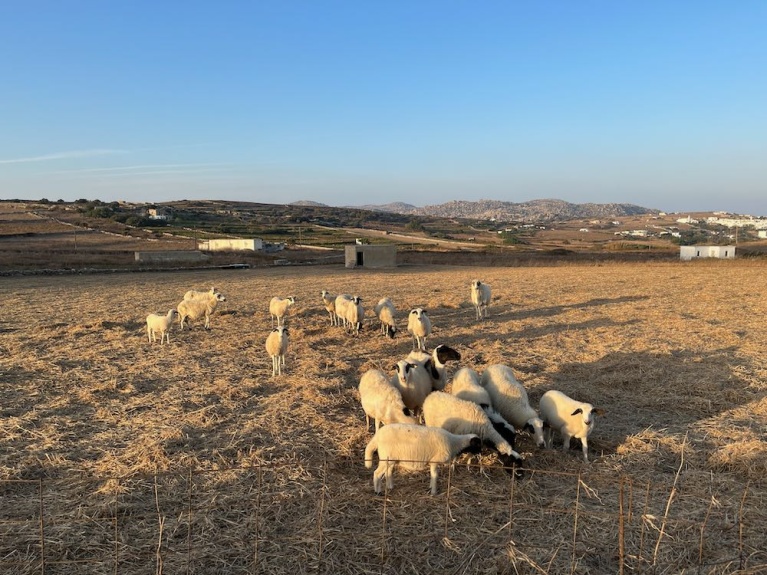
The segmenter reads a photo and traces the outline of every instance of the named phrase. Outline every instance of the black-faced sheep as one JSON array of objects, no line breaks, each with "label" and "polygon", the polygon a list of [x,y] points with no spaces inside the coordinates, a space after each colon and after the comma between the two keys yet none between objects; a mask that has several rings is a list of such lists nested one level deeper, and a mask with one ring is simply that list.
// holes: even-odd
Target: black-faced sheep
[{"label": "black-faced sheep", "polygon": [[370,428],[370,418],[374,418],[375,430],[379,429],[381,423],[388,425],[394,423],[406,423],[417,424],[416,418],[412,417],[404,403],[401,394],[397,388],[393,386],[384,372],[373,368],[364,373],[360,381],[359,387],[360,399],[366,418],[366,429]]},{"label": "black-faced sheep", "polygon": [[421,350],[414,350],[408,355],[406,359],[411,362],[423,365],[426,370],[429,374],[432,380],[432,390],[442,390],[446,387],[448,378],[446,365],[448,361],[459,361],[461,357],[460,353],[456,350],[444,344],[440,344],[435,348],[431,354]]},{"label": "black-faced sheep", "polygon": [[394,338],[396,333],[395,310],[394,306],[390,298],[386,297],[379,300],[379,301],[374,308],[374,312],[381,322],[381,328],[382,334],[391,338]]},{"label": "black-faced sheep", "polygon": [[267,337],[265,344],[266,351],[272,359],[273,377],[282,373],[282,368],[285,364],[285,356],[287,352],[289,344],[289,334],[288,329],[284,326],[277,326]]},{"label": "black-faced sheep", "polygon": [[412,411],[415,416],[419,416],[424,400],[432,390],[432,383],[431,376],[422,365],[404,360],[400,360],[394,367],[396,372],[390,381],[400,392],[406,406]]},{"label": "black-faced sheep", "polygon": [[479,453],[483,444],[476,434],[455,435],[441,428],[402,424],[390,424],[379,429],[365,448],[365,466],[371,469],[373,465],[373,453],[378,452],[379,463],[373,475],[373,486],[376,493],[382,493],[382,480],[385,474],[387,489],[393,489],[393,473],[395,465],[405,470],[419,471],[429,466],[431,479],[430,484],[431,495],[437,495],[438,465],[449,463],[462,452]]},{"label": "black-faced sheep", "polygon": [[415,308],[410,311],[408,318],[408,324],[407,328],[408,332],[412,334],[413,338],[413,350],[419,349],[425,351],[427,338],[430,334],[432,329],[431,321],[426,311],[422,308]]},{"label": "black-faced sheep", "polygon": [[588,437],[595,427],[595,416],[605,414],[602,409],[594,408],[592,404],[574,400],[560,391],[550,390],[543,394],[540,400],[539,405],[542,419],[547,426],[547,437],[546,444],[550,449],[552,442],[553,431],[557,430],[561,435],[563,440],[563,450],[568,451],[571,438],[577,438],[581,440],[584,463],[588,463]]}]

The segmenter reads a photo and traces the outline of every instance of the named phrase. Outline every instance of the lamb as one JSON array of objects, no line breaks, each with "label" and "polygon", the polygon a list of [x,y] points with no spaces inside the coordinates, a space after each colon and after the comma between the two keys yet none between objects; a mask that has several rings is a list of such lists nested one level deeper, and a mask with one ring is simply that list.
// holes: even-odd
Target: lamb
[{"label": "lamb", "polygon": [[348,330],[354,335],[358,335],[362,328],[362,323],[364,316],[364,308],[361,303],[363,298],[354,295],[351,300],[347,301],[343,308],[343,316]]},{"label": "lamb", "polygon": [[449,361],[457,361],[461,359],[460,353],[456,350],[444,344],[440,344],[429,354],[421,350],[414,350],[407,356],[407,360],[413,363],[418,363],[424,366],[432,379],[432,390],[444,390],[447,384],[447,376],[446,363]]},{"label": "lamb", "polygon": [[335,297],[335,311],[338,319],[340,319],[344,327],[348,326],[347,325],[346,312],[346,308],[350,305],[353,299],[353,296],[346,294],[341,294]]},{"label": "lamb", "polygon": [[372,369],[364,373],[360,381],[359,388],[360,398],[366,419],[366,429],[370,428],[370,418],[374,418],[375,430],[378,431],[381,423],[388,425],[394,423],[403,423],[418,424],[416,418],[412,417],[404,403],[401,394],[397,388],[393,386],[384,372],[376,369]]},{"label": "lamb", "polygon": [[267,337],[265,344],[266,351],[272,359],[273,377],[282,374],[282,368],[285,364],[285,354],[287,353],[289,342],[289,333],[287,327],[283,326],[277,326]]},{"label": "lamb", "polygon": [[485,388],[480,385],[480,376],[476,371],[470,368],[461,368],[454,374],[451,387],[451,394],[458,398],[477,404],[486,414],[492,423],[496,431],[513,446],[516,435],[516,431],[513,426],[509,423],[493,408],[490,396]]},{"label": "lamb", "polygon": [[396,333],[395,310],[394,306],[390,298],[386,297],[379,300],[378,304],[374,308],[375,313],[381,322],[381,328],[382,334],[391,338],[394,338]]},{"label": "lamb", "polygon": [[547,426],[547,447],[551,447],[553,433],[555,429],[561,434],[563,441],[563,450],[568,451],[571,437],[580,438],[584,462],[588,463],[588,437],[594,429],[596,415],[604,416],[604,410],[594,407],[589,403],[577,401],[557,390],[550,390],[543,394],[540,400],[539,405],[542,418]]},{"label": "lamb", "polygon": [[190,320],[197,320],[204,316],[205,320],[204,325],[205,329],[210,329],[210,317],[214,312],[217,306],[218,302],[225,302],[227,298],[214,287],[210,290],[206,292],[198,292],[191,290],[186,293],[183,300],[178,304],[177,308],[180,318],[180,329],[183,330],[185,321]]},{"label": "lamb", "polygon": [[402,360],[395,365],[396,373],[391,380],[392,385],[396,387],[401,393],[404,403],[416,416],[419,414],[424,401],[432,390],[432,381],[430,376],[423,365]]},{"label": "lamb", "polygon": [[489,305],[491,297],[491,289],[489,285],[476,279],[471,282],[471,300],[476,310],[476,320],[487,319],[487,306]]},{"label": "lamb", "polygon": [[275,317],[277,322],[277,326],[284,325],[288,308],[297,302],[296,301],[295,297],[291,296],[287,298],[283,298],[275,296],[270,301],[269,307],[272,323],[272,327],[275,327]]},{"label": "lamb", "polygon": [[409,313],[407,330],[413,335],[413,349],[425,350],[427,337],[431,334],[432,325],[426,311],[422,308],[415,308]]},{"label": "lamb", "polygon": [[498,364],[489,366],[481,376],[480,383],[489,394],[493,408],[507,421],[517,429],[524,429],[534,434],[536,445],[540,447],[544,445],[543,432],[543,423],[534,408],[530,406],[526,390],[514,376],[512,370],[507,366]]},{"label": "lamb", "polygon": [[435,391],[426,398],[423,405],[424,420],[427,426],[440,427],[454,434],[476,434],[480,439],[494,447],[502,457],[505,466],[511,467],[524,461],[522,457],[514,449],[514,437],[510,441],[503,437],[496,429],[493,423],[483,409],[478,405],[472,402],[460,399],[450,394],[440,391]]},{"label": "lamb", "polygon": [[161,333],[161,345],[165,339],[169,344],[169,332],[175,316],[178,312],[174,309],[170,309],[165,316],[157,314],[149,314],[146,319],[148,340],[149,338],[149,343],[156,342],[156,333]]},{"label": "lamb", "polygon": [[375,493],[380,494],[382,490],[382,479],[385,474],[387,489],[393,489],[393,468],[397,466],[405,470],[422,470],[428,465],[430,469],[430,491],[432,496],[437,494],[438,466],[452,461],[458,454],[466,452],[479,453],[482,445],[480,438],[474,434],[457,435],[440,428],[408,424],[390,424],[379,429],[365,448],[365,465],[369,470],[373,465],[373,454],[378,451],[379,463],[373,475],[373,485]]},{"label": "lamb", "polygon": [[330,293],[325,290],[322,290],[321,294],[323,305],[328,312],[330,316],[330,326],[337,326],[339,321],[336,312],[336,308],[335,303],[336,297],[331,295]]}]

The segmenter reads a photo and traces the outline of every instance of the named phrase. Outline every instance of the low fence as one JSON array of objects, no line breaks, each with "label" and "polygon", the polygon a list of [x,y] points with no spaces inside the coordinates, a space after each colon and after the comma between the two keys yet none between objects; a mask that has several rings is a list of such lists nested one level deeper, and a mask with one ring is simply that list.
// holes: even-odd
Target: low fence
[{"label": "low fence", "polygon": [[[530,471],[520,480],[500,470],[462,466],[441,468],[439,496],[428,496],[428,471],[403,476],[395,472],[395,489],[381,496],[373,495],[370,470],[363,469],[358,460],[303,466],[297,463],[119,478],[77,477],[0,481],[0,572],[17,574],[260,573],[276,574],[417,573],[682,573],[767,572],[764,526],[765,502],[747,486],[737,489],[706,474],[671,483],[638,483],[627,477],[612,483],[583,475]],[[708,498],[690,496],[698,491],[697,481],[707,482]]]}]

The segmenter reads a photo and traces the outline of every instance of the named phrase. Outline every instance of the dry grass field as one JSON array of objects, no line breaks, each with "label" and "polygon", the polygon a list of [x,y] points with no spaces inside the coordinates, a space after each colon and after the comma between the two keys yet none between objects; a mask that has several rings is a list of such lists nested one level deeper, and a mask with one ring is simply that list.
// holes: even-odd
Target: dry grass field
[{"label": "dry grass field", "polygon": [[[500,267],[403,266],[393,270],[348,270],[335,265],[162,273],[0,278],[0,573],[292,573],[758,573],[767,571],[767,351],[765,262],[736,260]],[[429,473],[395,474],[395,488],[384,496],[373,495],[372,472],[363,466],[363,450],[373,431],[366,430],[356,388],[361,374],[372,366],[387,370],[412,349],[410,337],[382,338],[369,310],[382,296],[391,296],[403,319],[410,307],[425,306],[435,326],[430,346],[445,342],[462,352],[460,364],[480,370],[493,363],[509,364],[528,389],[534,406],[544,391],[555,388],[607,410],[589,440],[591,464],[582,463],[579,450],[541,450],[521,434],[516,447],[526,456],[526,472],[520,480],[503,470],[492,452],[484,453],[481,466],[458,465],[441,470],[437,497],[428,495]],[[187,289],[217,286],[226,296],[206,331],[198,321],[190,331],[172,330],[170,345],[148,344],[144,316],[176,306]],[[291,343],[284,376],[273,379],[263,343],[270,329],[268,302],[273,295],[297,296],[289,321]],[[368,314],[363,332],[356,338],[330,326],[319,296],[321,290],[362,295]],[[477,277],[493,286],[489,320],[479,324],[468,301],[470,281]]]}]

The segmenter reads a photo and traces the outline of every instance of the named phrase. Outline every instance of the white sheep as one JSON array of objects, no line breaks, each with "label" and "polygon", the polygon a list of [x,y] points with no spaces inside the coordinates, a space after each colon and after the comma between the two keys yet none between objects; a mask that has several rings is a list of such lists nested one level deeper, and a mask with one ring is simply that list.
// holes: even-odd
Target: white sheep
[{"label": "white sheep", "polygon": [[147,331],[148,338],[150,343],[156,342],[156,333],[161,333],[161,345],[165,339],[169,344],[169,332],[175,316],[178,312],[174,309],[170,309],[166,315],[154,314],[150,314],[146,317]]},{"label": "white sheep", "polygon": [[491,296],[491,289],[489,285],[476,279],[471,282],[471,300],[476,310],[476,320],[487,319],[487,308],[490,302]]},{"label": "white sheep", "polygon": [[336,309],[335,305],[336,297],[332,295],[326,290],[322,290],[321,294],[323,305],[328,312],[330,317],[330,322],[331,326],[338,326],[338,317],[336,313]]},{"label": "white sheep", "polygon": [[205,329],[210,329],[210,317],[214,312],[218,303],[226,301],[226,297],[215,288],[211,288],[208,292],[196,292],[191,290],[186,293],[183,300],[178,304],[177,309],[180,319],[180,329],[183,330],[184,324],[187,320],[196,320],[205,317],[204,325]]},{"label": "white sheep", "polygon": [[282,374],[282,368],[285,364],[285,356],[287,352],[289,344],[289,333],[287,327],[283,326],[277,326],[267,337],[265,344],[266,351],[272,359],[273,377]]},{"label": "white sheep", "polygon": [[432,328],[431,322],[425,309],[421,308],[415,308],[409,313],[407,331],[413,335],[413,349],[425,350],[427,337],[430,335]]},{"label": "white sheep", "polygon": [[561,435],[563,440],[563,450],[568,451],[571,437],[577,438],[581,440],[584,463],[588,463],[588,437],[595,427],[595,416],[605,414],[601,408],[594,408],[592,404],[574,400],[560,391],[550,390],[543,394],[540,400],[539,405],[542,418],[547,426],[547,438],[546,445],[550,448],[552,443],[553,431],[557,430]]},{"label": "white sheep", "polygon": [[362,328],[362,324],[364,317],[364,308],[362,305],[362,298],[358,296],[353,296],[351,300],[347,301],[343,307],[343,316],[345,320],[345,325],[352,334],[358,335]]},{"label": "white sheep", "polygon": [[359,387],[360,399],[366,418],[366,429],[370,428],[370,418],[374,418],[375,430],[378,431],[381,423],[388,425],[394,423],[406,423],[417,424],[416,418],[412,417],[404,403],[401,394],[397,388],[393,386],[385,373],[380,370],[373,369],[364,373],[360,381]]},{"label": "white sheep", "polygon": [[534,408],[530,405],[527,392],[520,382],[514,377],[512,370],[507,366],[498,364],[489,366],[482,374],[480,383],[487,391],[491,399],[493,408],[507,421],[513,425],[518,430],[522,429],[533,433],[536,445],[540,447],[544,445],[543,432],[543,422]]},{"label": "white sheep", "polygon": [[382,334],[394,339],[396,333],[395,308],[390,298],[386,297],[379,300],[379,301],[374,308],[374,312],[381,322],[381,328]]},{"label": "white sheep", "polygon": [[495,426],[483,409],[478,405],[472,402],[460,399],[450,394],[440,391],[435,391],[426,398],[423,405],[424,421],[427,426],[440,427],[454,434],[476,434],[482,441],[490,444],[503,456],[502,460],[505,466],[511,467],[516,464],[521,464],[524,460],[514,449],[514,437],[510,441],[499,433]]},{"label": "white sheep", "polygon": [[270,301],[269,307],[272,323],[272,327],[275,327],[275,317],[276,319],[277,326],[284,325],[287,312],[289,307],[295,304],[296,300],[294,296],[283,298],[275,296]]},{"label": "white sheep", "polygon": [[441,428],[407,424],[392,424],[381,427],[367,445],[365,451],[365,465],[368,469],[373,467],[373,453],[378,452],[379,463],[373,475],[373,490],[379,495],[382,491],[382,479],[385,474],[387,489],[393,489],[393,471],[396,466],[408,471],[417,471],[430,467],[430,495],[437,495],[438,465],[449,463],[458,455],[465,452],[480,453],[482,444],[480,438],[474,434],[455,435]]},{"label": "white sheep", "polygon": [[422,364],[432,379],[432,390],[442,390],[446,387],[448,378],[446,364],[449,361],[457,361],[461,359],[460,353],[456,350],[444,344],[439,344],[430,355],[422,350],[412,350],[406,359],[411,362]]},{"label": "white sheep", "polygon": [[424,401],[432,390],[432,382],[431,377],[422,364],[402,360],[394,365],[396,372],[391,379],[391,383],[399,390],[406,406],[417,416],[419,415]]},{"label": "white sheep", "polygon": [[346,311],[347,306],[352,305],[353,296],[346,294],[341,294],[335,297],[335,312],[338,318],[342,323],[345,328],[347,326]]}]

